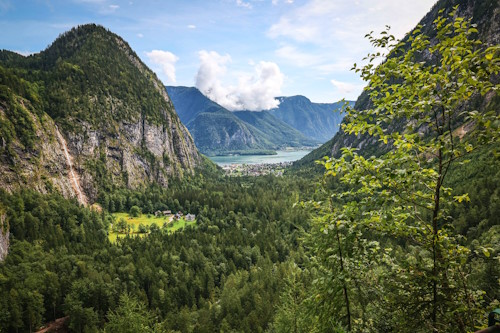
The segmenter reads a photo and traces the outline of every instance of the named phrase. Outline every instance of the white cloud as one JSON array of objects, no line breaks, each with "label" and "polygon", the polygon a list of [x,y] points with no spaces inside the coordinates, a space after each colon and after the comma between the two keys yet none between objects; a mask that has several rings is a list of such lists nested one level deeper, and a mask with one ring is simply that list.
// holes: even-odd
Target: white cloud
[{"label": "white cloud", "polygon": [[271,38],[283,37],[300,42],[308,42],[322,45],[336,43],[340,40],[346,42],[357,43],[368,31],[382,31],[386,24],[393,28],[391,32],[398,38],[402,38],[406,32],[412,29],[437,0],[422,0],[418,1],[410,0],[379,0],[375,2],[371,0],[359,0],[354,7],[351,2],[336,0],[312,0],[282,16],[279,21],[270,27],[268,34]]},{"label": "white cloud", "polygon": [[224,82],[227,71],[227,65],[232,62],[229,55],[221,55],[214,51],[209,52],[204,50],[199,52],[200,66],[196,78],[196,87],[208,97],[226,108],[230,110],[266,110],[277,106],[279,102],[274,99],[281,94],[281,86],[283,85],[284,77],[276,63],[262,61],[255,65],[253,74],[239,73],[236,86]]},{"label": "white cloud", "polygon": [[365,84],[354,84],[352,83],[339,81],[332,79],[331,81],[336,91],[336,95],[340,97],[338,98],[340,99],[344,98],[348,100],[355,100],[359,96],[363,89],[364,85]]},{"label": "white cloud", "polygon": [[191,24],[187,26],[189,29],[196,29],[196,25]]},{"label": "white cloud", "polygon": [[114,11],[120,8],[120,6],[115,4],[111,4],[113,5],[109,5],[109,9],[113,11]]},{"label": "white cloud", "polygon": [[244,2],[243,0],[236,0],[236,2],[237,6],[242,7],[249,9],[252,9],[252,5],[248,2]]},{"label": "white cloud", "polygon": [[141,33],[139,33],[138,32],[137,37],[142,38],[145,36]]},{"label": "white cloud", "polygon": [[169,51],[157,50],[152,50],[151,52],[147,52],[146,54],[152,63],[160,66],[162,73],[167,80],[163,83],[176,83],[176,75],[175,64],[179,58],[175,55]]}]

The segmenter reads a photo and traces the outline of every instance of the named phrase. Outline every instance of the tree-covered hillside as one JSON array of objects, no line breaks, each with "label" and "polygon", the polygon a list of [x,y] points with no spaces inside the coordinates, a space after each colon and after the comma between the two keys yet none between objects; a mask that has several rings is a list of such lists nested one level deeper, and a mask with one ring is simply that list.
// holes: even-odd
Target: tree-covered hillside
[{"label": "tree-covered hillside", "polygon": [[[71,332],[94,332],[104,329],[108,332],[128,332],[140,322],[144,324],[142,332],[208,332],[233,330],[247,332],[264,331],[271,321],[289,267],[287,261],[301,252],[300,240],[301,230],[307,228],[308,212],[292,207],[297,194],[309,192],[311,185],[304,181],[269,177],[257,179],[243,178],[205,181],[200,176],[173,186],[168,190],[153,186],[143,192],[117,191],[106,196],[105,212],[100,213],[79,207],[75,201],[68,201],[58,195],[43,195],[27,190],[11,195],[0,191],[0,213],[6,214],[12,236],[9,256],[0,266],[0,332],[33,332],[44,323],[68,315],[67,324]],[[114,244],[109,242],[107,235],[110,225],[116,223],[108,212],[129,210],[134,206],[140,206],[144,214],[151,214],[155,211],[168,209],[196,214],[196,226],[172,233],[153,227],[147,237],[127,237]]]},{"label": "tree-covered hillside", "polygon": [[[275,109],[269,111],[279,119],[301,132],[306,137],[311,138],[320,142],[324,142],[330,138],[338,132],[343,116],[344,115],[340,112],[344,102],[330,103],[314,103],[304,96],[293,96],[289,97],[277,97],[280,102],[279,106]],[[348,102],[350,106],[355,102]]]},{"label": "tree-covered hillside", "polygon": [[[99,151],[99,163],[95,164],[102,185],[96,198],[100,205],[86,208],[74,198],[64,198],[56,188],[31,189],[27,186],[7,191],[0,187],[0,247],[10,232],[10,252],[0,264],[0,332],[35,332],[57,318],[66,332],[203,332],[428,333],[468,333],[487,328],[489,312],[500,308],[500,117],[497,105],[499,93],[500,49],[498,42],[498,4],[493,1],[439,0],[425,20],[426,26],[418,27],[400,43],[387,32],[366,35],[376,50],[368,55],[366,64],[354,66],[367,85],[362,108],[347,107],[341,133],[333,139],[339,153],[323,150],[327,156],[317,163],[321,174],[305,167],[286,170],[283,176],[229,177],[213,166],[169,180],[168,187],[156,181],[138,188],[108,182],[114,169],[107,167],[125,131],[117,131]],[[15,64],[27,59],[4,51],[0,98],[2,173],[19,171],[23,152],[37,152],[37,142],[50,142],[51,136],[40,130],[41,125],[54,126],[54,119],[43,110],[45,81],[29,81],[28,69]],[[144,121],[141,148],[147,147],[156,133],[145,130],[154,124]],[[134,217],[161,222],[134,230]],[[227,118],[224,112],[198,113],[221,122]],[[111,238],[112,230],[123,229],[124,238]],[[135,152],[147,160],[157,159],[146,151]],[[169,155],[163,155],[163,164],[170,167]],[[173,222],[187,227],[173,231]],[[72,153],[82,148],[73,143]],[[474,23],[490,21],[481,28]]]},{"label": "tree-covered hillside", "polygon": [[256,152],[266,153],[286,147],[301,147],[305,146],[312,147],[318,144],[316,140],[307,138],[298,131],[272,115],[268,112],[258,112],[251,114],[246,111],[234,112],[229,111],[206,97],[198,89],[191,87],[180,87],[166,86],[167,91],[171,97],[180,118],[190,131],[198,148],[204,153],[209,155]]},{"label": "tree-covered hillside", "polygon": [[[468,0],[444,0],[436,2],[433,7],[419,23],[419,30],[426,35],[434,42],[436,36],[436,32],[433,22],[440,10],[444,10],[444,13],[449,13],[454,6],[458,6],[458,15],[462,17],[470,19],[472,24],[476,25],[478,39],[483,42],[483,47],[495,45],[499,44],[500,34],[500,29],[497,23],[500,19],[500,3],[496,0],[486,0],[482,1]],[[348,135],[341,130],[335,136],[327,138],[328,141],[320,147],[304,157],[298,164],[304,166],[311,166],[315,161],[324,157],[324,156],[339,155],[342,147],[357,147],[361,148],[369,154],[384,150],[384,146],[373,142],[369,142],[367,136]],[[470,103],[480,110],[498,110],[500,103],[498,95],[491,94],[486,98],[479,96],[472,99]],[[361,111],[370,107],[370,96],[366,90],[357,98],[354,108]],[[424,53],[418,56],[420,60],[431,64],[435,61],[428,53]],[[400,127],[405,126],[405,123],[395,124]],[[410,32],[404,40],[406,40],[412,34]],[[495,79],[498,83],[498,74]]]},{"label": "tree-covered hillside", "polygon": [[[123,39],[100,26],[90,24],[77,27],[61,35],[45,51],[25,57],[9,51],[0,51],[0,104],[1,140],[0,156],[2,172],[0,182],[5,189],[14,190],[20,187],[29,186],[43,192],[50,192],[53,187],[68,197],[76,194],[69,173],[69,159],[73,165],[72,171],[79,179],[82,190],[92,203],[102,191],[116,185],[137,188],[151,182],[167,185],[170,178],[181,177],[184,172],[190,173],[201,164],[202,160],[189,133],[181,123],[161,83],[153,72],[147,68]],[[36,139],[41,143],[34,146]]]}]

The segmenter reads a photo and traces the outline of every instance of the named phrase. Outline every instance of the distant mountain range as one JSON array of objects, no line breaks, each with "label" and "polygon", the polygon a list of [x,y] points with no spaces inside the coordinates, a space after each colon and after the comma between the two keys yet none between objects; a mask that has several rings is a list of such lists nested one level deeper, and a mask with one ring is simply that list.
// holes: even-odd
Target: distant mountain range
[{"label": "distant mountain range", "polygon": [[207,98],[197,89],[193,87],[181,87],[167,86],[166,89],[182,122],[186,125],[193,137],[196,145],[200,151],[208,155],[235,153],[265,153],[287,147],[313,147],[331,138],[338,130],[342,117],[338,110],[342,107],[343,103],[323,104],[313,103],[304,96],[279,97],[280,107],[267,111],[240,111],[232,112]]},{"label": "distant mountain range", "polygon": [[213,155],[233,153],[271,153],[276,150],[287,147],[317,146],[320,142],[305,136],[296,129],[276,117],[270,111],[256,112],[244,111],[232,112],[207,98],[195,87],[179,87],[167,86],[166,89],[181,120],[186,126],[192,135],[196,145],[201,152],[208,155]]},{"label": "distant mountain range", "polygon": [[[283,97],[279,97],[280,104],[277,108],[270,110],[273,115],[301,132],[305,136],[316,140],[323,143],[332,138],[338,132],[343,116],[340,112],[344,102],[330,103],[313,103],[307,97],[300,96]],[[354,106],[354,101],[348,101],[350,106]]]}]

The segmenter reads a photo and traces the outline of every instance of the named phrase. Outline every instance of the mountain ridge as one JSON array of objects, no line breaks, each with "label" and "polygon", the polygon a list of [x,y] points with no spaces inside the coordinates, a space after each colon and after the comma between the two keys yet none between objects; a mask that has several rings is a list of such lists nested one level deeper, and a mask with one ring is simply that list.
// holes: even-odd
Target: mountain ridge
[{"label": "mountain ridge", "polygon": [[[279,119],[285,122],[302,133],[305,136],[316,140],[320,142],[324,142],[329,139],[339,130],[339,126],[344,116],[340,112],[345,102],[327,103],[315,103],[306,97],[301,95],[286,97],[278,97],[276,98],[280,103],[277,108],[271,109],[270,112]],[[348,104],[353,105],[354,101],[347,101]]]},{"label": "mountain ridge", "polygon": [[264,118],[259,118],[248,114],[244,111],[236,112],[231,112],[205,96],[195,87],[167,86],[166,90],[171,97],[180,118],[193,135],[197,147],[205,154],[214,155],[248,151],[253,151],[257,153],[267,153],[271,150],[275,150],[286,147],[316,146],[318,142],[304,137],[300,132],[278,119],[268,112]]},{"label": "mountain ridge", "polygon": [[[17,56],[9,51],[0,51],[0,122],[2,123],[0,157],[2,172],[0,182],[8,191],[28,185],[43,193],[57,190],[67,197],[78,195],[71,184],[69,163],[63,152],[62,141],[56,133],[56,128],[67,143],[67,150],[73,161],[73,170],[81,180],[82,190],[92,203],[96,200],[101,190],[119,186],[137,188],[153,182],[167,187],[170,178],[182,177],[184,173],[193,173],[203,162],[188,131],[182,124],[162,84],[122,38],[99,25],[88,24],[76,27],[62,34],[45,50],[27,57]],[[36,140],[40,142],[38,146],[32,144]]]}]

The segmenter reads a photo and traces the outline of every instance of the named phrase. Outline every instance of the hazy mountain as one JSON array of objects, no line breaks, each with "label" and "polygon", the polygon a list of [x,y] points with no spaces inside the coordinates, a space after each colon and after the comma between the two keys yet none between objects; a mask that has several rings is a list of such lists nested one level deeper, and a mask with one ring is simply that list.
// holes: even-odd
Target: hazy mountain
[{"label": "hazy mountain", "polygon": [[231,112],[204,96],[198,89],[191,87],[180,87],[166,86],[167,91],[178,113],[180,118],[192,134],[197,147],[205,154],[220,154],[238,152],[242,153],[249,152],[266,152],[286,147],[314,146],[319,142],[307,138],[290,126],[278,119],[268,112],[263,113],[246,111],[238,112]]},{"label": "hazy mountain", "polygon": [[[341,123],[343,116],[340,112],[343,102],[331,103],[314,103],[304,96],[292,96],[290,97],[279,97],[280,105],[276,108],[269,111],[279,119],[283,121],[299,131],[305,136],[316,140],[322,142],[329,140],[339,129],[339,124]],[[355,102],[349,102],[352,106]]]},{"label": "hazy mountain", "polygon": [[261,111],[257,112],[253,111],[236,111],[234,113],[237,117],[260,130],[267,139],[277,145],[282,146],[296,147],[307,146],[316,146],[319,142],[319,141],[305,137],[303,134],[283,121],[277,118],[269,111]]},{"label": "hazy mountain", "polygon": [[161,83],[156,76],[137,56],[124,40],[99,25],[84,25],[60,35],[53,44],[40,53],[26,57],[7,51],[0,51],[0,187],[10,190],[25,186],[33,187],[42,192],[48,192],[55,189],[67,196],[76,196],[82,201],[93,202],[101,189],[108,189],[115,185],[137,188],[151,182],[167,185],[169,177],[180,177],[186,172],[191,173],[202,161],[190,135],[179,119]]}]

